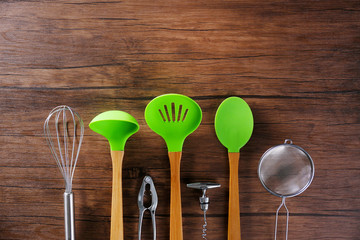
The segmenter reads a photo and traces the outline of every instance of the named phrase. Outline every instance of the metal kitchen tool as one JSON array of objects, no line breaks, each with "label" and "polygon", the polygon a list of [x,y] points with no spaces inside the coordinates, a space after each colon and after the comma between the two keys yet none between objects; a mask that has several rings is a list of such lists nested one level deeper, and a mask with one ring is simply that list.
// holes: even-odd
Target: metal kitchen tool
[{"label": "metal kitchen tool", "polygon": [[75,240],[75,229],[74,208],[74,204],[72,188],[72,182],[84,134],[84,125],[80,115],[68,106],[63,105],[55,108],[51,111],[44,123],[44,133],[47,143],[56,162],[65,181],[64,204],[65,234],[65,240]]},{"label": "metal kitchen tool", "polygon": [[[142,183],[138,196],[139,219],[138,234],[138,240],[141,240],[142,224],[143,219],[145,211],[149,209],[151,216],[152,220],[153,232],[153,240],[156,240],[156,226],[155,213],[158,203],[158,198],[157,194],[152,178],[149,176],[145,176]],[[150,186],[151,204],[149,207],[145,207],[144,204],[144,198],[147,184],[148,185]]]},{"label": "metal kitchen tool", "polygon": [[187,136],[197,129],[202,119],[202,112],[200,106],[190,98],[186,96],[178,94],[166,94],[154,98],[147,106],[145,110],[145,119],[149,127],[163,138],[167,144],[171,173],[171,185],[170,208],[170,240],[183,240],[182,225],[181,196],[180,185],[180,165],[183,142]]},{"label": "metal kitchen tool", "polygon": [[277,239],[277,231],[279,210],[284,207],[286,211],[286,239],[288,239],[288,234],[289,212],[285,202],[286,198],[297,196],[306,190],[310,185],[313,179],[315,170],[313,161],[310,155],[305,150],[298,146],[294,145],[290,139],[286,139],[284,143],[273,147],[267,150],[263,155],[260,160],[258,168],[258,175],[261,182],[265,189],[274,195],[282,198],[282,201],[276,212],[275,231],[275,240]]},{"label": "metal kitchen tool", "polygon": [[113,169],[112,194],[111,221],[110,240],[121,240],[124,238],[123,233],[123,215],[122,192],[122,166],[125,144],[128,138],[139,130],[139,125],[134,117],[127,113],[122,111],[113,110],[111,111],[104,112],[98,115],[90,122],[89,126],[93,131],[102,135],[109,141],[111,151],[112,165]]},{"label": "metal kitchen tool", "polygon": [[206,196],[206,193],[207,189],[216,188],[221,187],[221,185],[216,183],[206,182],[196,182],[198,183],[193,183],[187,184],[187,187],[190,188],[198,189],[202,190],[202,196],[199,198],[201,210],[203,211],[204,215],[204,223],[202,227],[202,237],[203,239],[207,239],[206,236],[207,226],[206,213],[208,209],[209,205],[209,197]]},{"label": "metal kitchen tool", "polygon": [[229,198],[228,221],[228,240],[241,240],[240,219],[239,194],[238,180],[238,169],[240,153],[239,152],[242,147],[248,142],[252,134],[254,123],[253,116],[250,108],[244,100],[238,97],[229,97],[221,103],[217,110],[214,122],[216,134],[220,142],[228,149],[229,167],[230,171],[229,182]]}]

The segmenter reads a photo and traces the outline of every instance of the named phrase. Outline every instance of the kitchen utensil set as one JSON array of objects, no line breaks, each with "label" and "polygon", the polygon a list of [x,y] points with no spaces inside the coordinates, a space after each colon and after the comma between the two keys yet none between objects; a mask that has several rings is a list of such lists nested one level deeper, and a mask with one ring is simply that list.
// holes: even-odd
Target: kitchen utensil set
[{"label": "kitchen utensil set", "polygon": [[[146,122],[150,128],[164,139],[167,146],[170,164],[171,180],[170,205],[170,240],[183,240],[180,180],[180,166],[183,144],[187,136],[196,130],[200,124],[202,117],[201,107],[193,100],[186,96],[178,94],[166,94],[154,98],[147,106],[144,113]],[[240,150],[249,140],[252,134],[254,123],[253,116],[250,108],[244,100],[238,97],[229,97],[223,101],[217,109],[214,124],[216,134],[220,142],[228,149],[229,171],[228,240],[241,240],[238,173]],[[74,221],[74,214],[72,186],[72,180],[79,153],[84,131],[83,123],[79,115],[68,106],[59,106],[51,111],[44,125],[44,133],[53,155],[65,180],[64,206],[65,216],[65,228],[66,240],[75,240]],[[304,191],[310,184],[314,175],[314,165],[310,156],[301,148],[289,141],[284,144],[271,148],[264,154],[260,161],[258,172],[261,183],[271,193],[284,199],[276,214],[275,240],[276,239],[277,223],[279,209],[283,206],[287,209],[285,203],[285,198],[295,196]],[[134,117],[124,111],[107,111],[96,116],[89,124],[90,129],[103,136],[109,141],[113,168],[110,240],[124,240],[123,221],[122,190],[122,166],[125,144],[128,138],[139,130],[139,125]],[[138,197],[139,217],[139,240],[141,239],[142,219],[146,210],[150,211],[153,227],[153,239],[156,240],[156,230],[155,213],[158,203],[158,199],[153,180],[149,175],[144,177]],[[209,199],[206,195],[207,189],[221,187],[218,183],[188,183],[189,188],[201,189],[204,193],[200,199],[200,206],[204,213],[203,239],[206,239],[206,214],[209,204]],[[144,206],[145,187],[150,185],[151,204],[148,208]],[[48,124],[54,115],[54,124]],[[55,134],[51,134],[51,126],[55,130]],[[80,136],[77,129],[80,125]],[[286,227],[286,240],[288,230]]]}]

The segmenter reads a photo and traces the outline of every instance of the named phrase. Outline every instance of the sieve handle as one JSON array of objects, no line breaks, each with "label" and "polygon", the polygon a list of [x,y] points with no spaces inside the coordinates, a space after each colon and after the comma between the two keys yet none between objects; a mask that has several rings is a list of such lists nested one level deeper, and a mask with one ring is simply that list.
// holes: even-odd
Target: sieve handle
[{"label": "sieve handle", "polygon": [[69,193],[65,192],[64,195],[64,209],[65,229],[65,240],[75,240],[75,229],[74,210],[74,204],[73,193],[71,192]]},{"label": "sieve handle", "polygon": [[275,237],[274,239],[276,240],[277,239],[277,235],[278,219],[279,211],[284,205],[285,211],[286,209],[286,237],[285,239],[287,240],[288,238],[288,228],[289,216],[289,212],[285,202],[286,198],[287,197],[282,197],[282,201],[276,212],[275,230]]}]

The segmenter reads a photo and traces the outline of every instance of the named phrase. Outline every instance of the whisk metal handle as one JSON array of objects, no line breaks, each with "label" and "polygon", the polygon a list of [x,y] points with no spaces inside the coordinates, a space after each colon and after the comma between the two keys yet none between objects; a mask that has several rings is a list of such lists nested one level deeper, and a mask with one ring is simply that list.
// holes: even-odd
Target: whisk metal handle
[{"label": "whisk metal handle", "polygon": [[65,240],[75,240],[75,229],[74,210],[74,202],[73,193],[71,192],[69,193],[65,192],[64,195],[64,209],[65,229]]}]

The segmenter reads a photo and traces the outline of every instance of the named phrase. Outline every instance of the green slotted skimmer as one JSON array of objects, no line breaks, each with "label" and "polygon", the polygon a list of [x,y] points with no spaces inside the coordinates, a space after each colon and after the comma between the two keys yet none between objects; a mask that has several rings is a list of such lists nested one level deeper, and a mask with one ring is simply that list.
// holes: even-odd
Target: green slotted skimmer
[{"label": "green slotted skimmer", "polygon": [[195,131],[200,124],[202,117],[202,112],[200,106],[192,99],[186,96],[178,94],[167,94],[156,97],[148,104],[145,110],[145,119],[149,127],[163,138],[167,145],[170,163],[171,175],[171,187],[170,210],[170,240],[183,240],[182,225],[181,201],[180,180],[180,165],[182,149],[185,138],[194,131]]}]

